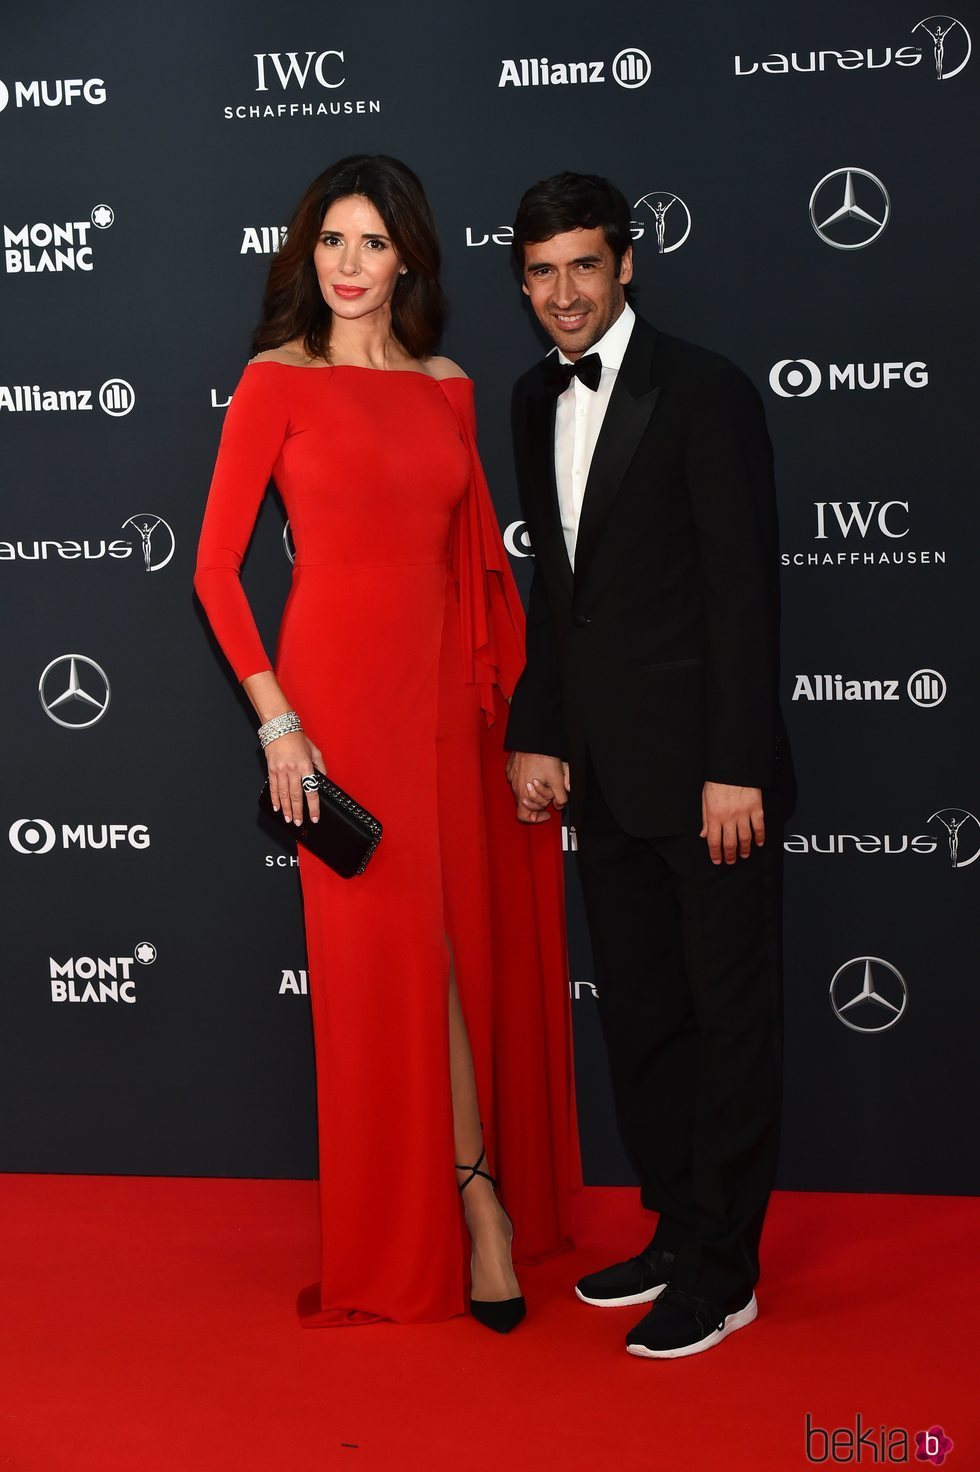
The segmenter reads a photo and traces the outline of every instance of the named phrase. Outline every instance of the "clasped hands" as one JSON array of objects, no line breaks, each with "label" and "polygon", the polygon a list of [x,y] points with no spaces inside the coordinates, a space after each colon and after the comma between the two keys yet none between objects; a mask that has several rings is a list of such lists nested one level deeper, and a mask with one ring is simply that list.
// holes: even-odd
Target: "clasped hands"
[{"label": "clasped hands", "polygon": [[[748,858],[754,844],[760,848],[765,842],[765,822],[761,789],[706,781],[702,789],[702,826],[699,836],[706,840],[711,861],[715,864],[734,864],[737,857]],[[560,812],[566,806],[570,789],[569,766],[556,757],[539,754],[511,752],[505,770],[516,801],[518,821],[534,824],[549,820],[551,807]]]}]

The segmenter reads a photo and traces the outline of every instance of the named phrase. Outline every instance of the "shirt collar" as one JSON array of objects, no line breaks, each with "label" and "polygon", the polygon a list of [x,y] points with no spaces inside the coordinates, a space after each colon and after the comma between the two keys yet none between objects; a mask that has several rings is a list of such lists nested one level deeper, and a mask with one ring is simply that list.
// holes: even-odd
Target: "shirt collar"
[{"label": "shirt collar", "polygon": [[[621,367],[635,320],[635,314],[627,302],[621,314],[601,338],[588,349],[588,353],[596,353],[601,357],[603,370],[618,371]],[[555,351],[560,362],[567,364],[571,362],[556,346]]]}]

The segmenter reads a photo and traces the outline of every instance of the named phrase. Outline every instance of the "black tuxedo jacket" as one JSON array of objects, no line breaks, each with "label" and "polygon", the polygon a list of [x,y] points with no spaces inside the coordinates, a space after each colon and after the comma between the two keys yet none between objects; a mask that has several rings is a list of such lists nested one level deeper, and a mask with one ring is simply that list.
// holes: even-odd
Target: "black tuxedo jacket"
[{"label": "black tuxedo jacket", "polygon": [[571,820],[581,817],[587,751],[607,802],[622,827],[642,837],[700,829],[704,780],[769,789],[780,775],[778,753],[784,741],[778,707],[778,543],[771,447],[760,397],[746,376],[726,359],[656,330],[637,317],[597,441],[584,496],[573,574],[563,539],[554,468],[555,401],[538,363],[514,385],[512,420],[519,490],[535,560],[528,612],[526,666],[512,699],[506,748],[560,756],[571,762]]}]

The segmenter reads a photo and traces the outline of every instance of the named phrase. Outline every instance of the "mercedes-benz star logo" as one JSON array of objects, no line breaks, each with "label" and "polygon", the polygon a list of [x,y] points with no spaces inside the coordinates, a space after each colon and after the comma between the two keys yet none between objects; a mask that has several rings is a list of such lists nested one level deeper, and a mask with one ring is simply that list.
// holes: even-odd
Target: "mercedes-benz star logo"
[{"label": "mercedes-benz star logo", "polygon": [[[46,714],[59,725],[72,729],[88,727],[97,723],[107,711],[110,701],[110,687],[108,678],[101,666],[87,656],[76,654],[68,654],[57,658],[48,664],[40,677],[38,689],[42,706]],[[67,683],[55,696],[49,693],[52,687],[58,688],[51,673],[67,664]],[[87,667],[84,686],[79,673],[79,665]]]},{"label": "mercedes-benz star logo", "polygon": [[[634,210],[643,209],[653,215],[658,253],[667,254],[679,249],[686,241],[691,231],[691,213],[683,199],[670,191],[652,191],[635,202]],[[676,204],[677,208],[674,215],[670,217],[670,244],[666,243],[668,238],[668,213]]]},{"label": "mercedes-benz star logo", "polygon": [[842,1023],[853,1030],[866,1033],[884,1031],[895,1025],[905,1012],[908,1001],[908,988],[903,976],[891,963],[874,956],[861,956],[848,961],[837,970],[830,984],[830,1001],[835,1014]]},{"label": "mercedes-benz star logo", "polygon": [[[866,170],[854,166],[831,171],[818,182],[810,197],[809,216],[814,230],[824,242],[835,249],[854,250],[865,248],[878,238],[888,223],[891,208],[889,195],[882,181]],[[855,177],[871,182],[856,189]],[[858,194],[866,201],[867,209],[858,202]]]}]

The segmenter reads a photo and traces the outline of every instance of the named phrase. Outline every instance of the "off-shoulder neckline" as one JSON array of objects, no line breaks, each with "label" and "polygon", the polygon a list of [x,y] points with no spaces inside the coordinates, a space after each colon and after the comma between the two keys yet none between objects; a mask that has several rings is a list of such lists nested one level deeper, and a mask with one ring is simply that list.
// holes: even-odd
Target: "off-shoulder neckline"
[{"label": "off-shoulder neckline", "polygon": [[416,370],[398,370],[376,369],[365,365],[347,364],[328,364],[321,368],[308,367],[307,365],[286,363],[275,359],[265,359],[261,363],[251,360],[246,364],[247,367],[258,366],[280,366],[307,372],[318,373],[330,370],[334,371],[345,368],[392,377],[405,377],[412,376],[428,380],[441,385],[453,381],[461,381],[473,384],[474,380],[469,375],[449,375],[443,378],[437,378],[433,375]]}]

